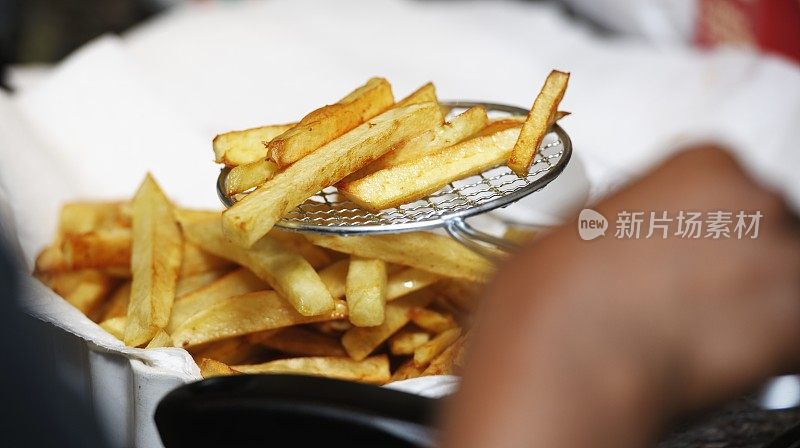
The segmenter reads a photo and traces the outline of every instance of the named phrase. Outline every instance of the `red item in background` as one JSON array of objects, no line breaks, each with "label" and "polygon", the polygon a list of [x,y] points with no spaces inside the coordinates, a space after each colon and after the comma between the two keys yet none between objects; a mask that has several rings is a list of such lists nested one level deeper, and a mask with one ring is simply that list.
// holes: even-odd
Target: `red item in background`
[{"label": "red item in background", "polygon": [[702,47],[711,47],[727,44],[757,48],[763,51],[780,54],[800,63],[800,0],[699,0],[698,25],[696,29],[696,42]]}]

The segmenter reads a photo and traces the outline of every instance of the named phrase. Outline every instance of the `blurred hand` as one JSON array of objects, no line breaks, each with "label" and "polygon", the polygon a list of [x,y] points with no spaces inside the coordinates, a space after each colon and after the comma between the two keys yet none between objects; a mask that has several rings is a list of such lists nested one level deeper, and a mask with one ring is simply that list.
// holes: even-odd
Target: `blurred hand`
[{"label": "blurred hand", "polygon": [[800,237],[797,224],[778,197],[755,185],[725,152],[709,147],[686,151],[595,208],[612,222],[620,211],[668,212],[673,218],[680,211],[759,211],[763,212],[758,239],[682,239],[673,235],[666,239],[616,239],[612,229],[596,241],[580,240],[575,222],[538,241],[505,264],[486,294],[485,309],[472,336],[473,346],[461,392],[452,401],[446,420],[445,447],[636,447],[651,444],[669,420],[679,414],[699,410],[752,388],[771,375],[795,369],[800,363]]}]

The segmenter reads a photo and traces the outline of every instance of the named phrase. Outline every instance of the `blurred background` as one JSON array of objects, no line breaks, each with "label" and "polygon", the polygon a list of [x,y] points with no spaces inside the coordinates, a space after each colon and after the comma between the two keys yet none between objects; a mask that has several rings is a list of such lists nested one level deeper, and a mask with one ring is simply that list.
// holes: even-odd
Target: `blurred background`
[{"label": "blurred background", "polygon": [[[106,32],[119,33],[166,9],[191,0],[0,0],[0,66],[5,67],[11,64],[49,63],[59,60],[89,40]],[[723,44],[758,48],[783,54],[800,62],[800,31],[779,24],[781,18],[792,17],[792,3],[799,4],[796,0],[702,0],[704,26],[696,28],[691,37],[704,45]],[[576,17],[569,4],[577,3],[582,12],[589,13],[581,18],[590,20],[597,31],[607,31],[622,20],[609,19],[608,15],[625,16],[623,11],[614,11],[613,3],[625,8],[627,1],[597,2],[574,0],[566,0],[562,6],[572,17]],[[617,31],[637,31],[650,37],[666,37],[655,19],[649,29],[639,24],[629,23]],[[690,10],[694,1],[659,1],[643,0],[641,4],[654,3],[653,12],[671,2],[676,10]],[[212,0],[194,0],[193,3],[206,3]],[[458,0],[431,0],[454,2]]]}]

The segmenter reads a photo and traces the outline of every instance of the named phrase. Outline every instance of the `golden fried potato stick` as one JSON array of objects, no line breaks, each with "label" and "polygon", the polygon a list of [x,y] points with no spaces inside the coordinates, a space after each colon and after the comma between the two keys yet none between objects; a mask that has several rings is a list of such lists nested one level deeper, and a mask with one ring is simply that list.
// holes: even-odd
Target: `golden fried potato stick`
[{"label": "golden fried potato stick", "polygon": [[175,295],[176,283],[181,266],[183,243],[181,232],[174,218],[172,205],[163,193],[152,177],[148,174],[133,199],[133,229],[131,267],[133,275],[131,293],[124,336],[125,345],[136,347],[148,343],[158,331],[167,325]]},{"label": "golden fried potato stick", "polygon": [[394,107],[401,107],[426,102],[431,102],[438,103],[438,99],[435,87],[432,82],[428,82],[410,94],[406,97],[395,103]]},{"label": "golden fried potato stick", "polygon": [[427,343],[430,339],[430,334],[422,331],[401,331],[392,336],[389,340],[389,348],[391,354],[397,356],[412,355],[417,348]]},{"label": "golden fried potato stick", "polygon": [[343,336],[341,342],[350,357],[356,360],[363,360],[385,341],[409,322],[409,309],[416,307],[425,307],[434,299],[430,291],[423,290],[397,300],[386,305],[384,322],[380,325],[375,327],[354,327],[346,332]]},{"label": "golden fried potato stick", "polygon": [[272,161],[264,159],[234,167],[230,171],[225,179],[225,193],[229,196],[247,191],[262,184],[273,177],[278,171],[278,166]]},{"label": "golden fried potato stick", "polygon": [[455,342],[445,349],[442,353],[432,360],[428,366],[422,373],[423,376],[436,375],[450,375],[455,374],[456,368],[459,367],[457,363],[460,356],[462,356],[464,343],[464,337],[462,336]]},{"label": "golden fried potato stick", "polygon": [[[282,242],[287,249],[290,249],[298,253],[304,258],[315,268],[319,268],[327,266],[332,260],[330,254],[325,249],[317,247],[311,243],[301,234],[295,232],[281,231],[277,229],[273,229],[269,235]],[[192,223],[214,220],[221,222],[222,216],[222,211],[217,211],[186,209],[177,209],[175,212],[176,218],[182,226]],[[226,259],[214,256],[216,259],[221,259],[224,264],[231,265],[231,261]],[[184,254],[184,258],[191,254],[187,249]],[[198,249],[200,249],[188,242],[185,246],[193,246]],[[213,255],[207,252],[203,251],[206,256]],[[205,269],[215,269],[208,265]],[[187,265],[186,260],[183,265]]]},{"label": "golden fried potato stick", "polygon": [[234,371],[251,374],[270,373],[288,373],[320,376],[380,385],[389,381],[390,377],[389,361],[387,355],[378,355],[358,361],[345,357],[313,357],[281,359],[260,364],[231,366]]},{"label": "golden fried potato stick", "polygon": [[50,274],[68,271],[70,270],[62,250],[62,244],[58,242],[44,248],[37,256],[35,263],[35,274]]},{"label": "golden fried potato stick", "polygon": [[487,136],[474,138],[425,156],[377,171],[360,179],[348,182],[343,182],[338,185],[339,192],[355,203],[370,210],[377,211],[402,205],[425,197],[441,189],[451,182],[471,176],[503,163],[507,161],[521,128],[512,128]]},{"label": "golden fried potato stick", "polygon": [[227,274],[229,271],[225,270],[223,271],[213,271],[203,272],[186,277],[179,277],[176,286],[175,296],[177,300],[190,293],[214,282],[221,277]]},{"label": "golden fried potato stick", "polygon": [[420,368],[426,366],[435,358],[456,341],[461,334],[461,328],[453,328],[443,332],[427,343],[417,348],[414,352],[414,363]]},{"label": "golden fried potato stick", "polygon": [[172,347],[172,343],[170,335],[161,328],[145,347],[148,349],[155,348]]},{"label": "golden fried potato stick", "polygon": [[95,202],[79,201],[64,204],[61,209],[59,217],[58,231],[59,235],[81,234],[99,230],[124,227],[128,229],[131,225],[130,204],[127,202]]},{"label": "golden fried potato stick", "polygon": [[213,342],[197,347],[193,347],[190,351],[196,360],[207,358],[227,364],[238,364],[245,363],[263,350],[261,346],[251,343],[247,336],[241,336],[221,340]]},{"label": "golden fried potato stick", "polygon": [[200,358],[198,364],[201,374],[204,379],[221,376],[228,376],[241,374],[242,373],[233,369],[228,365],[222,362],[207,358]]},{"label": "golden fried potato stick", "polygon": [[270,237],[279,241],[287,248],[297,253],[307,260],[316,270],[330,265],[332,261],[331,255],[324,249],[314,245],[300,233],[288,231],[282,231],[274,228],[270,233]]},{"label": "golden fried potato stick", "polygon": [[186,348],[196,362],[199,363],[201,359],[206,358],[221,362],[229,365],[238,363],[242,364],[248,362],[255,357],[262,354],[262,348],[250,342],[247,336],[236,336]]},{"label": "golden fried potato stick", "polygon": [[167,328],[167,332],[174,332],[177,327],[190,317],[230,297],[256,291],[266,290],[270,287],[262,280],[243,267],[219,278],[213,282],[176,299],[173,305],[172,311]]},{"label": "golden fried potato stick", "polygon": [[416,268],[407,268],[397,271],[388,277],[387,290],[386,301],[394,300],[412,292],[422,289],[439,281],[441,276]]},{"label": "golden fried potato stick", "polygon": [[185,348],[230,337],[239,336],[261,331],[281,328],[289,326],[342,318],[347,316],[346,304],[341,301],[335,301],[333,310],[317,316],[304,316],[298,313],[293,306],[273,291],[260,291],[227,298],[185,320],[172,334],[174,344]]},{"label": "golden fried potato stick", "polygon": [[296,123],[282,125],[270,125],[237,131],[233,131],[218,135],[214,139],[212,144],[215,155],[215,161],[230,167],[242,165],[266,159],[268,152],[265,144],[295,126]]},{"label": "golden fried potato stick", "polygon": [[104,310],[104,313],[101,320],[102,321],[118,317],[123,317],[127,315],[127,310],[130,297],[131,285],[131,281],[127,281],[116,289],[108,300]]},{"label": "golden fried potato stick", "polygon": [[354,327],[348,320],[343,319],[339,320],[335,320],[316,323],[309,325],[323,334],[340,337],[342,334],[352,328]]},{"label": "golden fried potato stick", "polygon": [[[477,137],[488,135],[507,129],[520,126],[527,120],[527,116],[510,116],[492,120],[474,136]],[[549,124],[548,128],[565,117],[570,115],[571,112],[557,111],[553,119]]]},{"label": "golden fried potato stick", "polygon": [[427,232],[409,232],[409,233],[347,237],[313,234],[306,235],[313,243],[336,251],[368,258],[379,258],[388,262],[413,267],[445,277],[451,277],[474,281],[484,281],[493,273],[494,267],[492,263],[449,237]]},{"label": "golden fried potato stick", "polygon": [[508,166],[519,176],[527,176],[530,166],[534,159],[544,138],[553,122],[559,105],[566,91],[570,74],[553,70],[548,76],[541,91],[534,102],[527,119],[523,125],[521,132],[508,161]]},{"label": "golden fried potato stick", "polygon": [[458,326],[453,316],[443,314],[433,310],[421,307],[416,307],[409,310],[409,316],[411,321],[419,327],[435,334],[441,333],[456,327]]},{"label": "golden fried potato stick", "polygon": [[233,261],[247,268],[270,285],[276,291],[288,300],[301,315],[310,316],[327,313],[334,308],[334,301],[318,274],[305,258],[288,248],[279,240],[271,236],[262,239],[250,249],[244,249],[228,242],[223,235],[218,218],[212,217],[203,221],[197,221],[183,225],[184,234],[187,240],[214,254]]},{"label": "golden fried potato stick", "polygon": [[184,242],[181,269],[179,275],[183,278],[206,272],[233,269],[233,263],[229,260],[215,255],[189,242]]},{"label": "golden fried potato stick", "polygon": [[400,381],[408,379],[416,378],[422,376],[422,370],[419,369],[414,362],[412,358],[401,365],[395,372],[392,376],[390,382]]},{"label": "golden fried potato stick", "polygon": [[334,299],[340,299],[345,297],[346,289],[346,280],[349,268],[350,259],[342,259],[323,269],[319,272],[320,278],[326,286]]},{"label": "golden fried potato stick", "polygon": [[223,213],[223,228],[227,239],[242,247],[249,247],[269,232],[281,217],[325,187],[332,185],[376,159],[388,151],[397,142],[431,128],[438,116],[438,105],[431,103],[421,103],[391,110],[371,119],[342,136],[330,142],[287,168],[249,194],[245,198]]},{"label": "golden fried potato stick", "polygon": [[310,113],[305,117],[294,127],[273,139],[267,145],[270,159],[276,162],[280,168],[284,168],[300,159],[379,114],[390,108],[394,102],[390,84],[384,78],[372,78],[364,85],[360,87],[335,104],[322,107]]},{"label": "golden fried potato stick", "polygon": [[127,319],[124,315],[106,320],[100,323],[99,326],[113,336],[122,341],[123,340]]},{"label": "golden fried potato stick", "polygon": [[340,343],[337,339],[303,327],[288,327],[272,333],[268,332],[256,333],[248,337],[250,341],[261,345],[266,348],[279,351],[288,354],[296,356],[310,356],[343,357],[347,355]]},{"label": "golden fried potato stick", "polygon": [[40,280],[51,289],[84,314],[89,316],[102,306],[104,300],[114,288],[116,281],[105,273],[97,270],[81,270],[50,274],[39,275]]},{"label": "golden fried potato stick", "polygon": [[488,121],[486,109],[480,106],[475,106],[465,111],[448,122],[408,140],[397,144],[392,150],[371,164],[358,172],[364,175],[367,175],[377,171],[394,166],[432,154],[461,142],[471,137],[485,127]]},{"label": "golden fried potato stick", "polygon": [[387,290],[387,269],[386,264],[383,260],[359,257],[355,255],[351,257],[346,280],[346,298],[349,314],[349,320],[353,325],[361,327],[368,327],[380,325],[383,321]]},{"label": "golden fried potato stick", "polygon": [[124,228],[115,228],[106,230],[97,230],[79,234],[67,234],[63,236],[62,251],[66,264],[72,269],[126,267],[130,265],[132,234],[130,229]]}]

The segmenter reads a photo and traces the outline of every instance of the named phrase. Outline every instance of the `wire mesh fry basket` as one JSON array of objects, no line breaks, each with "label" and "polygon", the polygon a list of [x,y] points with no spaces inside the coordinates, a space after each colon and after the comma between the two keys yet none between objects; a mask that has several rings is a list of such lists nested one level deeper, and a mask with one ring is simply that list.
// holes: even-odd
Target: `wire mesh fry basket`
[{"label": "wire mesh fry basket", "polygon": [[[556,123],[543,141],[539,151],[529,169],[527,176],[519,177],[503,164],[473,176],[452,182],[445,187],[425,198],[393,208],[374,212],[360,207],[338,193],[335,187],[327,187],[287,214],[275,225],[285,230],[342,235],[355,235],[397,233],[438,228],[443,228],[455,239],[476,252],[489,256],[496,256],[498,252],[512,251],[515,247],[513,243],[475,229],[467,223],[466,219],[510,204],[543,188],[560,175],[571,159],[572,147],[569,135]],[[523,108],[493,103],[466,101],[447,101],[440,104],[451,109],[448,118],[471,107],[483,106],[491,118],[526,115],[529,111]],[[217,181],[217,192],[224,205],[230,208],[237,200],[236,196],[230,197],[226,195],[224,186],[229,169],[223,167]]]}]

